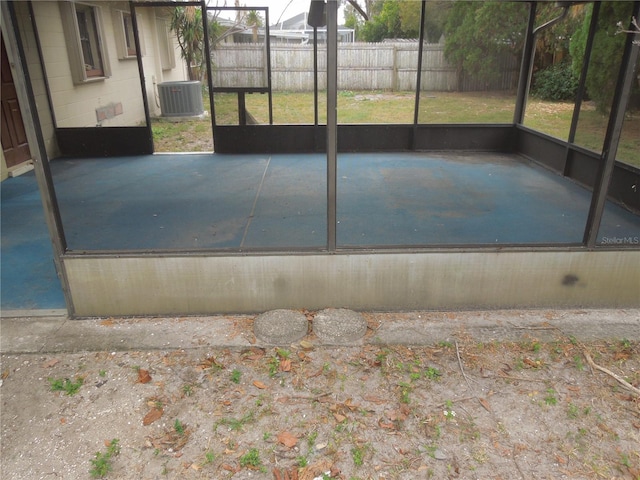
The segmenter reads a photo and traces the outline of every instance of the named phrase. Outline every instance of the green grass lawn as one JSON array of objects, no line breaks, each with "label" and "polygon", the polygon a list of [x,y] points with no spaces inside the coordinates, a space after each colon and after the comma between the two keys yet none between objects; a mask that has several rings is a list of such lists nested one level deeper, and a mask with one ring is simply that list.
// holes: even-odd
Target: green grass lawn
[{"label": "green grass lawn", "polygon": [[[420,100],[419,123],[489,123],[512,124],[515,99],[513,95],[489,92],[423,92]],[[338,122],[345,124],[371,123],[412,124],[415,96],[412,92],[362,92],[340,91],[338,95]],[[213,150],[210,119],[174,122],[155,120],[152,125],[156,151],[209,151]],[[572,103],[543,101],[529,98],[524,125],[561,139],[568,139],[573,107]],[[273,93],[273,120],[275,124],[314,124],[313,93]],[[575,144],[597,152],[601,151],[608,118],[586,104],[581,110]],[[640,167],[640,111],[627,115],[617,156],[619,160]],[[216,94],[215,108],[217,124],[233,125],[238,123],[237,97],[233,94]],[[253,94],[246,97],[247,110],[260,123],[269,123],[267,94]],[[326,92],[319,92],[319,123],[326,123]],[[205,105],[209,106],[209,99],[205,97]]]}]

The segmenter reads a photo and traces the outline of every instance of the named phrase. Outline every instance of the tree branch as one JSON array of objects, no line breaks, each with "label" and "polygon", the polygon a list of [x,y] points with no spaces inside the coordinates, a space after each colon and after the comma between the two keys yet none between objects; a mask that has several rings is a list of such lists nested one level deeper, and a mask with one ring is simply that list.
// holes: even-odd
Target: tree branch
[{"label": "tree branch", "polygon": [[[617,34],[623,33],[634,34],[640,34],[640,25],[635,17],[632,17],[632,19],[631,23],[634,28],[634,30],[628,30],[624,29],[622,21],[619,21],[617,24],[618,29],[616,33]],[[632,42],[636,45],[640,45],[640,40],[635,40]]]},{"label": "tree branch", "polygon": [[635,387],[625,380],[616,374],[609,370],[596,364],[595,363],[586,349],[583,346],[583,353],[588,363],[592,368],[600,371],[612,377],[617,381],[625,388],[630,391],[634,393],[640,397],[640,389]]},{"label": "tree branch", "polygon": [[369,21],[369,18],[365,11],[361,8],[357,2],[357,0],[347,0],[349,4],[351,4],[360,14],[364,19],[365,21]]}]

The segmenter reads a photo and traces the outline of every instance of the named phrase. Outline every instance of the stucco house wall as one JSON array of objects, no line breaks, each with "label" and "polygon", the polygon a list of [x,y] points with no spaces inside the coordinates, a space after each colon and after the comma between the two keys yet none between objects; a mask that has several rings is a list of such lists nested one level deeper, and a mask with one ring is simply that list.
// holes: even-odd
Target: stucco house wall
[{"label": "stucco house wall", "polygon": [[[135,57],[118,58],[118,48],[116,44],[116,11],[130,12],[128,2],[103,2],[85,3],[100,8],[106,55],[103,61],[109,62],[111,73],[108,77],[80,84],[74,83],[71,71],[72,67],[68,53],[69,47],[65,38],[60,2],[34,2],[35,19],[40,36],[43,41],[42,52],[49,81],[54,111],[58,127],[133,126],[141,124],[145,119],[137,62]],[[149,107],[152,115],[159,113],[155,99],[154,82],[186,79],[179,61],[172,70],[164,70],[158,66],[159,59],[156,17],[156,10],[152,8],[139,8],[136,13],[141,38],[143,66],[145,71],[145,84],[148,94]],[[116,106],[115,115],[100,119],[98,111],[110,106]],[[179,51],[173,53],[179,58]]]},{"label": "stucco house wall", "polygon": [[[117,12],[130,12],[129,1],[79,1],[75,3],[97,7],[100,11],[102,39],[106,53],[105,58],[110,68],[110,76],[83,83],[75,83],[72,75],[68,41],[65,37],[63,22],[64,1],[32,1],[33,20],[30,13],[28,2],[14,2],[17,23],[16,28],[20,35],[28,68],[47,155],[52,159],[59,155],[55,133],[56,128],[84,127],[135,126],[144,124],[145,117],[138,65],[135,57],[119,58],[116,40],[118,30],[115,24],[118,20]],[[167,81],[188,80],[187,70],[181,58],[177,39],[170,31],[166,10],[153,7],[139,6],[136,11],[141,40],[142,60],[150,116],[160,116],[157,84]],[[3,155],[0,159],[0,179],[4,180],[7,176],[6,162]],[[18,53],[10,50],[9,55],[13,62],[17,61]],[[44,65],[44,72],[39,57],[38,40]],[[31,148],[32,154],[38,149]],[[47,81],[50,97],[47,92]]]}]

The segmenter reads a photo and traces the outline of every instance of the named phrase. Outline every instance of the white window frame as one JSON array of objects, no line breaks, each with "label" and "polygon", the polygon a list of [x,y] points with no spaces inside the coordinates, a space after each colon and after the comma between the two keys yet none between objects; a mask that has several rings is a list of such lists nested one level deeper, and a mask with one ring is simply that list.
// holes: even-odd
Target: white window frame
[{"label": "white window frame", "polygon": [[175,50],[170,31],[169,20],[163,17],[156,17],[156,29],[158,45],[162,70],[170,70],[175,68],[176,66]]},{"label": "white window frame", "polygon": [[[133,59],[137,58],[136,48],[133,29],[132,16],[130,12],[116,9],[113,13],[113,21],[114,31],[119,60]],[[140,26],[140,22],[138,17],[139,40],[142,57],[146,54],[143,34]]]},{"label": "white window frame", "polygon": [[[67,1],[59,2],[64,34],[66,42],[72,76],[74,84],[81,84],[105,79],[111,76],[111,71],[105,39],[103,24],[102,8],[93,4]],[[86,65],[77,14],[79,5],[81,10],[88,10],[92,12],[95,23],[95,30],[91,30],[91,36],[84,42],[91,42],[92,53],[100,57],[102,67],[97,74],[93,73],[95,65]]]}]

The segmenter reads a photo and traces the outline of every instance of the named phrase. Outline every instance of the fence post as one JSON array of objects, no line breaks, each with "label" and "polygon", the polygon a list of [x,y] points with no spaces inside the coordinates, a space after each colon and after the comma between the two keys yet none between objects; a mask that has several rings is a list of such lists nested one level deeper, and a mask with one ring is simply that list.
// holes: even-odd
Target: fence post
[{"label": "fence post", "polygon": [[391,91],[397,91],[399,82],[398,75],[398,58],[397,60],[398,51],[397,46],[393,43],[392,58],[392,74]]}]

